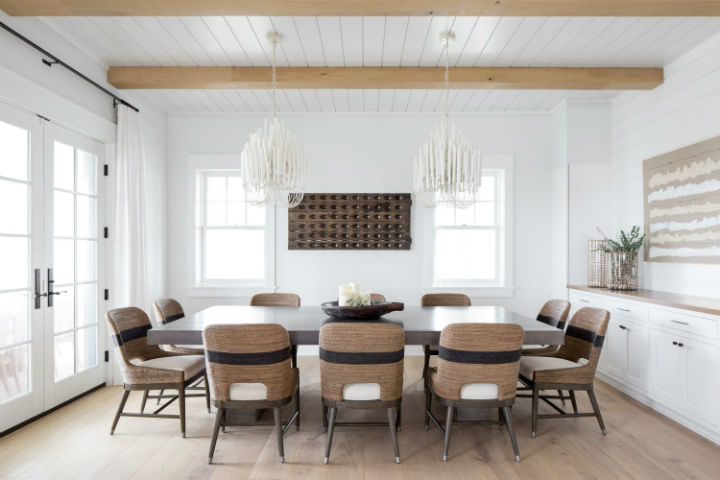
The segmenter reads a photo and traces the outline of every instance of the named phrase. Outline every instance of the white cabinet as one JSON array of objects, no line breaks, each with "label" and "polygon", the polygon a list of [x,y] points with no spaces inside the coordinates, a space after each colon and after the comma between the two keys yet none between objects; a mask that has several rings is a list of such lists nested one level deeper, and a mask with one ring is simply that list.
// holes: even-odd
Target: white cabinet
[{"label": "white cabinet", "polygon": [[678,308],[672,308],[644,302],[639,299],[620,298],[615,294],[593,293],[570,289],[571,314],[583,307],[602,308],[610,312],[610,320],[597,371],[599,378],[719,444],[720,442],[720,317]]}]

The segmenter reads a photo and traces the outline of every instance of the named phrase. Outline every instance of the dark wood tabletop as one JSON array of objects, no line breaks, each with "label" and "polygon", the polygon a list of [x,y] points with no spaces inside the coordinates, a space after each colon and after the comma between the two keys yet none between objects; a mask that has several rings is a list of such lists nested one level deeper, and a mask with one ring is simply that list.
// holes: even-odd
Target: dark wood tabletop
[{"label": "dark wood tabletop", "polygon": [[[319,306],[284,307],[214,306],[164,325],[156,326],[148,332],[148,342],[152,344],[179,344],[202,345],[202,331],[205,326],[212,324],[276,323],[282,325],[288,330],[293,345],[318,345],[319,331],[323,324],[334,321],[325,315]],[[445,326],[455,323],[504,323],[521,325],[525,331],[524,344],[558,345],[563,343],[563,331],[501,307],[493,306],[449,307],[418,307],[408,306],[403,311],[393,312],[383,317],[381,321],[399,323],[405,330],[407,345],[429,345],[438,344],[440,333]]]}]

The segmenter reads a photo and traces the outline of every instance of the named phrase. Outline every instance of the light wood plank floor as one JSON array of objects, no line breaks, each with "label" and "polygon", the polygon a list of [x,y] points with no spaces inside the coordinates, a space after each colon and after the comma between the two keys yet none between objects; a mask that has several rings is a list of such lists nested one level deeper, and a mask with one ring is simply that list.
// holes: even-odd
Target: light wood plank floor
[{"label": "light wood plank floor", "polygon": [[[188,399],[188,438],[181,439],[178,420],[121,418],[114,437],[107,433],[121,393],[119,386],[104,388],[0,440],[0,478],[79,479],[220,479],[315,478],[361,479],[428,478],[451,479],[549,479],[598,478],[647,479],[718,478],[720,470],[720,448],[599,381],[596,388],[609,435],[603,437],[594,418],[540,421],[537,439],[529,438],[530,399],[519,399],[513,409],[522,462],[515,464],[507,433],[487,425],[459,425],[453,429],[449,463],[441,463],[442,436],[437,428],[424,432],[422,415],[424,403],[420,379],[422,358],[406,358],[405,394],[403,404],[403,429],[399,435],[402,464],[394,465],[388,429],[379,427],[337,427],[329,466],[322,463],[325,435],[321,430],[318,366],[317,358],[300,357],[302,396],[302,431],[290,430],[285,439],[286,464],[278,464],[275,438],[270,427],[233,427],[219,437],[214,466],[206,463],[213,416],[206,412],[203,398]],[[141,393],[132,393],[128,406],[137,410]],[[579,395],[580,409],[591,408],[585,396]]]}]

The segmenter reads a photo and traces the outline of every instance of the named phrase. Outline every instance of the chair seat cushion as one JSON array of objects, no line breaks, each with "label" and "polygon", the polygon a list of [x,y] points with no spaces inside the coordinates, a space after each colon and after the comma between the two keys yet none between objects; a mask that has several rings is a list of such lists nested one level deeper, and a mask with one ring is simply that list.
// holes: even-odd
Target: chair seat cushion
[{"label": "chair seat cushion", "polygon": [[177,371],[183,372],[185,381],[203,372],[205,367],[204,356],[200,355],[178,355],[172,356],[161,357],[145,361],[131,360],[131,363],[137,366]]},{"label": "chair seat cushion", "polygon": [[232,383],[229,388],[229,399],[239,401],[262,400],[267,400],[267,388],[265,384],[261,383]]},{"label": "chair seat cushion", "polygon": [[534,356],[536,357],[521,357],[520,364],[520,374],[526,378],[533,380],[534,372],[538,371],[553,370],[572,368],[577,368],[583,366],[583,363],[576,363],[562,358],[552,357]]},{"label": "chair seat cushion", "polygon": [[547,347],[547,345],[537,345],[531,344],[529,345],[523,345],[523,350],[529,350],[538,349],[542,349]]},{"label": "chair seat cushion", "polygon": [[347,384],[343,386],[343,400],[349,400],[365,401],[376,400],[380,400],[380,385],[377,383],[359,383],[355,384]]},{"label": "chair seat cushion", "polygon": [[498,393],[498,388],[497,384],[487,383],[476,383],[472,384],[466,384],[462,386],[460,394],[460,399],[475,400],[497,399]]}]

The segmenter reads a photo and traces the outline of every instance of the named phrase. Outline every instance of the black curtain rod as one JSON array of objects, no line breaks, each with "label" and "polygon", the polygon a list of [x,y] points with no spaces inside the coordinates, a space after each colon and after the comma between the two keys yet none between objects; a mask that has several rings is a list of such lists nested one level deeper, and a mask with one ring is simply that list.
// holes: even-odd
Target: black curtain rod
[{"label": "black curtain rod", "polygon": [[41,47],[26,37],[2,22],[0,22],[0,27],[41,53],[48,58],[43,58],[42,62],[49,67],[57,64],[63,67],[86,82],[113,98],[114,105],[122,104],[139,113],[139,109],[116,95],[112,92],[83,74],[57,57]]}]

